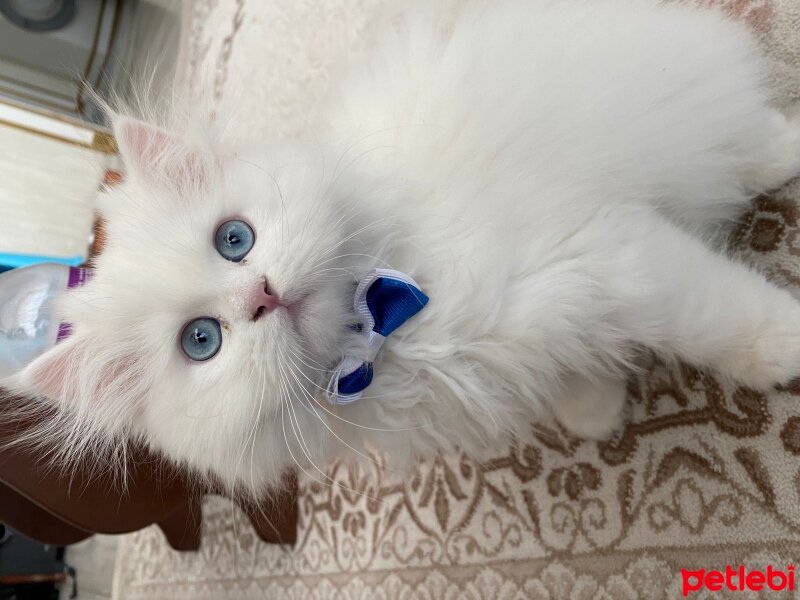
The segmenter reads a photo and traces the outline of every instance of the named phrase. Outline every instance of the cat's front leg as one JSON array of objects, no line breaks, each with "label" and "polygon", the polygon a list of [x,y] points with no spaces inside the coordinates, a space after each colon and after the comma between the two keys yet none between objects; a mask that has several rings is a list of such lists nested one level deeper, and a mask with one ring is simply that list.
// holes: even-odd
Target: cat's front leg
[{"label": "cat's front leg", "polygon": [[651,347],[657,351],[697,365],[709,367],[750,387],[766,390],[789,381],[800,374],[800,303],[787,291],[768,282],[764,276],[753,269],[711,250],[700,241],[667,222],[653,221],[640,223],[641,245],[632,277],[639,290],[626,319],[634,341]]}]

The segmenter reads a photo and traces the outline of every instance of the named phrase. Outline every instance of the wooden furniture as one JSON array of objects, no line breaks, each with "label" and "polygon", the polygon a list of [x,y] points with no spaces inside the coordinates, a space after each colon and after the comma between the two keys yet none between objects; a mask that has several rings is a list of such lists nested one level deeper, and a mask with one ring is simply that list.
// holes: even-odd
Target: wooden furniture
[{"label": "wooden furniture", "polygon": [[[195,550],[199,548],[201,535],[201,501],[205,494],[221,492],[213,487],[197,488],[188,475],[165,461],[143,450],[131,452],[125,489],[110,477],[90,473],[88,469],[79,467],[65,474],[46,468],[35,449],[10,445],[36,423],[30,420],[16,420],[4,416],[13,403],[25,400],[0,397],[0,521],[37,540],[58,545],[74,543],[97,533],[124,533],[134,531],[155,523],[162,529],[170,545],[177,550]],[[285,477],[285,486],[257,505],[239,504],[252,522],[259,536],[266,542],[293,544],[296,538],[297,502],[297,481],[293,473]]]}]

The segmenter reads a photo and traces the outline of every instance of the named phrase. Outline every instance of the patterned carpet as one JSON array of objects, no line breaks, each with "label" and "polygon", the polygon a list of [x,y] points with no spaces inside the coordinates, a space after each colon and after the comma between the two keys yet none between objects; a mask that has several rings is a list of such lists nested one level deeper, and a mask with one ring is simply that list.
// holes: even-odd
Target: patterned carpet
[{"label": "patterned carpet", "polygon": [[[263,598],[429,598],[483,598],[622,599],[682,597],[680,569],[723,568],[728,564],[762,569],[768,564],[783,568],[800,557],[800,386],[765,395],[724,385],[707,374],[688,367],[670,370],[653,358],[645,374],[630,382],[631,420],[620,439],[602,444],[581,442],[550,423],[532,426],[530,438],[482,465],[454,455],[429,463],[407,482],[382,477],[355,479],[333,465],[329,473],[339,484],[330,488],[307,482],[302,483],[300,536],[294,549],[260,544],[246,521],[226,500],[210,498],[204,508],[204,541],[199,553],[180,554],[170,549],[154,527],[122,538],[115,577],[115,598],[121,600]],[[228,131],[238,139],[258,139],[269,134],[294,135],[314,124],[315,107],[335,79],[335,55],[364,47],[371,23],[385,3],[380,0],[293,1],[205,0],[186,3],[179,84],[196,93],[210,92],[219,107],[234,103],[251,118]],[[762,266],[775,281],[800,292],[800,181],[759,200],[735,233],[733,244],[746,260]],[[774,81],[783,105],[800,100],[800,3],[795,0],[697,0],[705,4],[717,4],[758,31],[776,63]],[[401,10],[405,2],[393,2],[391,10]],[[234,80],[246,81],[246,95]],[[724,592],[694,597],[726,597]],[[757,597],[738,592],[731,597]]]}]

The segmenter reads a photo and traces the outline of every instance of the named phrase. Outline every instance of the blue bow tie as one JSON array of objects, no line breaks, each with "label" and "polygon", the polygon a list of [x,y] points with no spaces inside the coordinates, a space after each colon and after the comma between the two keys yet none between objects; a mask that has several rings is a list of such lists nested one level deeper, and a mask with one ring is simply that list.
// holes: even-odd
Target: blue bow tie
[{"label": "blue bow tie", "polygon": [[429,300],[412,278],[398,271],[383,269],[373,269],[358,285],[354,300],[354,307],[363,324],[362,332],[366,336],[371,355],[367,361],[351,356],[345,356],[334,371],[326,391],[327,400],[334,405],[350,404],[360,399],[364,389],[370,385],[373,377],[373,361],[387,337],[409,319],[422,310]]}]

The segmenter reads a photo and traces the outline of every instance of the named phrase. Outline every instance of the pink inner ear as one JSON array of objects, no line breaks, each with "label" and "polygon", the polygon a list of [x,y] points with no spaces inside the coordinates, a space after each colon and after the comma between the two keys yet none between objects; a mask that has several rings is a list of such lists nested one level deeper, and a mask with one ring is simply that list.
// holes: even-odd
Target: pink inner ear
[{"label": "pink inner ear", "polygon": [[175,145],[174,141],[168,133],[161,129],[147,124],[143,122],[130,119],[124,119],[118,124],[116,136],[120,149],[127,158],[142,166],[153,165],[160,156],[168,152],[170,146]]},{"label": "pink inner ear", "polygon": [[85,399],[90,401],[99,398],[109,399],[109,395],[126,400],[130,392],[136,385],[134,373],[137,361],[131,356],[124,356],[103,364],[96,364],[92,352],[88,351],[88,344],[77,340],[66,340],[52,349],[29,366],[28,383],[36,393],[53,399],[70,403],[83,400],[77,397],[81,392],[78,384],[79,370],[88,369],[83,375],[89,375],[87,382],[91,391],[86,393],[93,397]]},{"label": "pink inner ear", "polygon": [[115,124],[115,132],[121,155],[128,168],[143,176],[171,183],[180,191],[200,187],[205,183],[208,174],[206,161],[200,153],[187,147],[168,132],[162,129],[134,119],[123,118]]},{"label": "pink inner ear", "polygon": [[29,382],[34,391],[50,398],[59,399],[65,392],[69,393],[70,384],[67,380],[69,375],[68,367],[70,360],[71,352],[65,352],[66,345],[70,342],[66,342],[51,350],[28,367],[30,369]]}]

